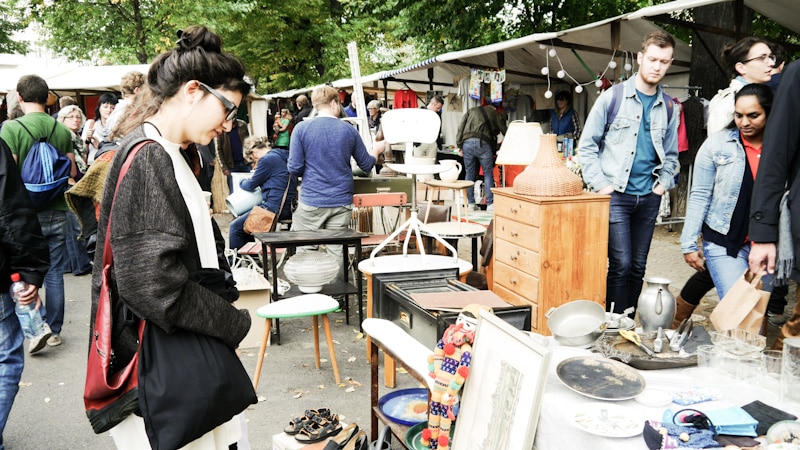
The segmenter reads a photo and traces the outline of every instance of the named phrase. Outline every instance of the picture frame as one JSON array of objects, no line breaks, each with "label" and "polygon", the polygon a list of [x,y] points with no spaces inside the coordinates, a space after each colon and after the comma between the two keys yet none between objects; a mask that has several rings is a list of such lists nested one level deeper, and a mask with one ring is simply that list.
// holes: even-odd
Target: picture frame
[{"label": "picture frame", "polygon": [[476,330],[469,375],[462,391],[458,415],[456,419],[452,448],[488,448],[500,450],[532,449],[542,404],[543,396],[551,361],[551,351],[538,343],[528,334],[515,328],[493,314],[481,310]]}]

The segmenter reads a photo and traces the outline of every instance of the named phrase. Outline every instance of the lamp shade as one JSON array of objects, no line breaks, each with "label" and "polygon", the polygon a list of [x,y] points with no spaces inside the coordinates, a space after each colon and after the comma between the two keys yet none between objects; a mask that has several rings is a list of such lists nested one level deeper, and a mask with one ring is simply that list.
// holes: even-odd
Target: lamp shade
[{"label": "lamp shade", "polygon": [[521,195],[550,197],[579,195],[582,191],[583,183],[581,177],[571,171],[558,154],[555,133],[541,136],[539,149],[535,159],[522,173],[515,178],[513,185],[513,192]]},{"label": "lamp shade", "polygon": [[540,123],[536,122],[513,121],[510,124],[502,142],[496,158],[495,164],[500,165],[528,165],[535,159],[539,146],[539,141],[540,137],[543,133]]}]

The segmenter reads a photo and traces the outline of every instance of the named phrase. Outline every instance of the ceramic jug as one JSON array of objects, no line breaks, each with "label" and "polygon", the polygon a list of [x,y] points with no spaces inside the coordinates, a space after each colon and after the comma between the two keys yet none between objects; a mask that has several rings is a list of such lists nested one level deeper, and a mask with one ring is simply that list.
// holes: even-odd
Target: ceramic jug
[{"label": "ceramic jug", "polygon": [[643,279],[647,284],[645,289],[638,299],[638,304],[637,311],[639,316],[639,320],[644,332],[648,332],[657,331],[659,327],[666,329],[670,329],[675,315],[675,300],[668,287],[670,280],[658,277],[651,277]]},{"label": "ceramic jug", "polygon": [[449,166],[448,170],[440,173],[439,176],[442,181],[448,182],[452,182],[457,180],[460,174],[462,169],[462,165],[458,161],[454,160],[443,160],[439,162],[442,165]]}]

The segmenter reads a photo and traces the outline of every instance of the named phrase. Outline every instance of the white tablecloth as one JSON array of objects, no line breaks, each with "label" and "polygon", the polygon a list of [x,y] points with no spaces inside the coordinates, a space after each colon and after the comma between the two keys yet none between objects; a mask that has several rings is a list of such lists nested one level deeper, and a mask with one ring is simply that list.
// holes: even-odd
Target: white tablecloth
[{"label": "white tablecloth", "polygon": [[[594,435],[577,428],[568,421],[567,414],[577,410],[584,406],[600,402],[572,391],[559,380],[556,374],[556,368],[561,361],[576,356],[591,355],[591,351],[558,345],[551,337],[549,347],[553,351],[550,370],[544,396],[534,444],[535,450],[564,450],[568,449],[619,450],[630,449],[641,450],[647,448],[642,435],[626,438],[611,438]],[[709,390],[717,396],[718,400],[695,404],[689,407],[702,411],[719,409],[732,406],[742,406],[757,400],[800,417],[800,405],[779,403],[777,393],[761,387],[739,381],[722,374],[712,377],[698,377],[699,370],[693,367],[679,369],[640,371],[646,381],[646,390],[666,391],[670,393],[684,391],[695,386]],[[661,421],[663,413],[667,408],[676,411],[685,407],[672,403],[664,407],[655,408],[642,405],[634,399],[611,403],[634,410],[644,426],[644,420],[651,419]]]}]

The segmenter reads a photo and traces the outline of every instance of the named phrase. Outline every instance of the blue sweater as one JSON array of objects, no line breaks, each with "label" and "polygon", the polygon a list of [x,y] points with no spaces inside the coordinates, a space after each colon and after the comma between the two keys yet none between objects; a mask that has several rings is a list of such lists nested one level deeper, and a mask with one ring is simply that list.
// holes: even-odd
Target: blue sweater
[{"label": "blue sweater", "polygon": [[[287,167],[288,149],[274,148],[260,158],[253,176],[240,182],[240,188],[251,192],[260,186],[262,191],[262,206],[274,213],[278,213],[285,189],[290,176]],[[292,176],[292,182],[285,201],[283,211],[281,211],[280,219],[287,219],[291,217],[291,210],[290,206],[297,193],[297,179]]]},{"label": "blue sweater", "polygon": [[288,160],[288,170],[292,174],[303,178],[300,193],[300,201],[309,206],[329,208],[351,205],[354,187],[350,158],[354,158],[359,168],[369,173],[376,161],[367,151],[356,129],[351,125],[336,118],[322,116],[311,119],[306,119],[295,127],[290,144],[290,150]]}]

